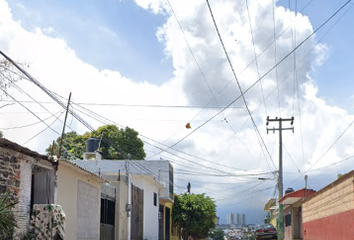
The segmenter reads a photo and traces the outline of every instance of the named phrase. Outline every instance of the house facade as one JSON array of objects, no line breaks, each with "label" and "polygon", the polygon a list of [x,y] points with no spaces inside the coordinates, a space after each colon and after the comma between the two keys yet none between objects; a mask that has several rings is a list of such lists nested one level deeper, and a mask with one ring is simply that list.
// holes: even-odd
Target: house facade
[{"label": "house facade", "polygon": [[57,197],[56,201],[63,209],[66,215],[65,232],[65,239],[75,239],[79,240],[92,239],[99,240],[100,238],[101,187],[106,181],[97,175],[86,170],[66,160],[58,160],[57,181]]},{"label": "house facade", "polygon": [[315,193],[315,191],[311,189],[304,188],[294,191],[290,191],[278,202],[283,205],[283,212],[284,234],[284,240],[298,240],[303,239],[303,224],[302,207],[303,201]]},{"label": "house facade", "polygon": [[35,152],[21,146],[6,139],[2,138],[0,140],[0,194],[9,191],[12,193],[12,197],[18,201],[18,203],[15,207],[14,211],[17,212],[16,217],[18,227],[14,233],[14,239],[18,239],[27,233],[30,222],[30,215],[35,205],[47,205],[55,203],[56,191],[55,185],[56,183],[56,175],[57,163],[49,160],[47,156],[41,155]]},{"label": "house facade", "polygon": [[168,161],[153,161],[131,160],[98,160],[75,160],[73,163],[83,168],[87,169],[100,175],[109,181],[111,185],[115,187],[116,193],[114,234],[116,239],[132,239],[170,240],[173,234],[172,223],[173,185],[173,169],[171,165]]},{"label": "house facade", "polygon": [[354,171],[351,171],[320,190],[304,201],[302,210],[303,216],[303,240],[310,240],[315,239],[328,240],[332,239],[343,240],[353,239],[354,233]]}]

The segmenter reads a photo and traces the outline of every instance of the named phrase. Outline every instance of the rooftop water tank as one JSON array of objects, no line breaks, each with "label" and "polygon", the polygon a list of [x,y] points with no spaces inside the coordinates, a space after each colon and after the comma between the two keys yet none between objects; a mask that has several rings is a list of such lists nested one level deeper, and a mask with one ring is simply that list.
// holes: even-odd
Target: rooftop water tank
[{"label": "rooftop water tank", "polygon": [[86,152],[90,152],[92,153],[97,151],[99,147],[99,139],[95,138],[88,138],[86,144],[87,144],[86,147]]},{"label": "rooftop water tank", "polygon": [[285,190],[285,194],[286,194],[290,193],[294,191],[293,188],[288,188]]}]

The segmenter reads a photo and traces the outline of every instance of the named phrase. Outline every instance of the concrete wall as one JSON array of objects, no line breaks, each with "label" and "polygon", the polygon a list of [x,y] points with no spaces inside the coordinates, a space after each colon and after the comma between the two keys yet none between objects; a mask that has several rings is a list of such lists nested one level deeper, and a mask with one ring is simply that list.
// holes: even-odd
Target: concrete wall
[{"label": "concrete wall", "polygon": [[100,219],[100,188],[102,183],[95,177],[83,172],[77,168],[59,162],[57,177],[57,204],[62,206],[66,216],[65,229],[65,239],[78,239],[82,240],[87,239],[99,239]]},{"label": "concrete wall", "polygon": [[332,239],[341,240],[353,239],[354,233],[354,189],[353,182],[354,178],[353,174],[346,177],[343,176],[343,181],[340,180],[334,184],[328,186],[321,190],[315,195],[305,202],[303,204],[303,238],[310,240],[315,239],[328,240]]}]

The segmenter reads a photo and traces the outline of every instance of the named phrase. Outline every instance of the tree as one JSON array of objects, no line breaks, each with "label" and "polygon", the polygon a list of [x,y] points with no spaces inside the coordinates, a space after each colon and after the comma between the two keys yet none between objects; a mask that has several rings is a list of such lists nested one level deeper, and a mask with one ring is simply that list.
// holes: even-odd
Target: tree
[{"label": "tree", "polygon": [[225,233],[224,232],[222,229],[217,229],[213,230],[210,234],[210,238],[214,240],[224,240]]},{"label": "tree", "polygon": [[174,225],[178,226],[185,231],[185,237],[191,236],[196,239],[206,238],[209,234],[211,229],[215,228],[216,218],[216,206],[213,200],[209,197],[204,194],[189,194],[185,193],[175,197],[174,206],[173,205],[172,216]]},{"label": "tree", "polygon": [[[75,132],[71,132],[64,134],[62,152],[62,157],[67,159],[78,158],[82,158],[83,154],[86,150],[86,140],[91,137],[99,139],[100,141],[99,151],[102,155],[102,159],[135,159],[139,160],[144,159],[146,155],[143,147],[144,145],[142,141],[138,136],[138,132],[131,128],[127,127],[124,129],[120,129],[114,125],[105,125],[100,127],[95,131],[91,132],[87,132],[83,135],[79,135]],[[53,154],[58,154],[60,140],[60,136],[54,143],[54,147],[52,144],[46,149],[47,154],[50,155],[53,147]]]}]

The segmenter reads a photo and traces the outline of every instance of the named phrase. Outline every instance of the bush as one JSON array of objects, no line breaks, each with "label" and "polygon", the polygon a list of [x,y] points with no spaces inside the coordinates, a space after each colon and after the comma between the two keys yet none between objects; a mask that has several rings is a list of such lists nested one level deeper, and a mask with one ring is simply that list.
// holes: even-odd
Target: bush
[{"label": "bush", "polygon": [[17,204],[17,202],[11,199],[11,191],[10,193],[9,191],[0,196],[0,239],[7,239],[7,238],[11,239],[14,231],[14,228],[17,227],[17,223],[15,217],[15,215],[13,211],[13,207]]}]

